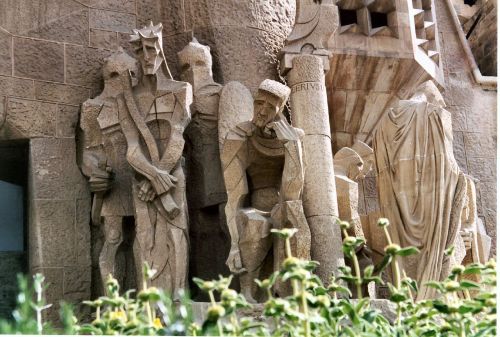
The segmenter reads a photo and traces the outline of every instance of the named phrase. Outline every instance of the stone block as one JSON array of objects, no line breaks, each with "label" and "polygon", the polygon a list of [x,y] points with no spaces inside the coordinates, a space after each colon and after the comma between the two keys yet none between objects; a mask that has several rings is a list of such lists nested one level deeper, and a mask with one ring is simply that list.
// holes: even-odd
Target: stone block
[{"label": "stone block", "polygon": [[105,58],[109,56],[112,52],[104,50],[80,46],[66,45],[66,79],[67,83],[91,87],[102,87],[102,67]]},{"label": "stone block", "polygon": [[89,89],[83,87],[60,84],[55,83],[43,82],[35,81],[35,95],[36,99],[46,101],[63,103],[66,104],[79,105],[89,98]]},{"label": "stone block", "polygon": [[81,0],[79,1],[92,8],[102,9],[115,11],[119,12],[123,12],[130,13],[134,14],[136,9],[136,0]]},{"label": "stone block", "polygon": [[365,200],[366,206],[366,210],[368,214],[375,212],[380,210],[379,202],[378,198],[376,198],[366,197]]},{"label": "stone block", "polygon": [[89,40],[88,28],[89,16],[89,11],[85,8],[82,7],[82,9],[65,15],[58,14],[56,18],[52,19],[45,19],[45,22],[41,22],[36,29],[29,32],[29,36],[52,41],[65,42],[83,45],[87,45]]},{"label": "stone block", "polygon": [[75,137],[75,131],[78,121],[80,107],[76,106],[62,105],[58,105],[57,109],[56,124],[56,137]]},{"label": "stone block", "polygon": [[[73,200],[34,200],[34,208],[35,218],[29,220],[37,236],[35,240],[38,240],[44,243],[38,249],[37,253],[38,257],[38,264],[35,266],[44,267],[56,267],[71,266],[75,265],[76,260],[75,247],[75,204]],[[56,284],[62,284],[62,281]]]},{"label": "stone block", "polygon": [[150,21],[153,21],[154,23],[161,22],[163,19],[161,15],[162,14],[161,5],[157,0],[137,0],[137,26],[140,27],[149,24]]},{"label": "stone block", "polygon": [[[76,151],[75,140],[72,138],[61,138],[59,139],[35,139],[31,140],[31,156],[32,174],[31,179],[33,198],[40,199],[50,199],[73,200],[77,199],[88,198],[89,194],[86,181],[83,177],[76,164]],[[74,220],[73,216],[70,220]]]},{"label": "stone block", "polygon": [[184,21],[186,16],[185,13],[185,4],[190,5],[193,1],[176,0],[172,0],[163,3],[161,14],[163,15],[161,21],[163,25],[163,32],[164,36],[176,34],[183,32],[186,30],[185,22]]},{"label": "stone block", "polygon": [[373,177],[367,177],[363,180],[363,184],[365,197],[369,197],[376,198],[378,197],[377,185],[376,178],[372,176]]},{"label": "stone block", "polygon": [[7,108],[6,127],[1,132],[10,133],[13,138],[54,137],[55,135],[56,106],[55,104],[16,98],[9,98],[7,101]]},{"label": "stone block", "polygon": [[11,56],[12,52],[12,41],[13,39],[11,35],[5,32],[0,29],[0,75],[12,75],[12,58]]},{"label": "stone block", "polygon": [[91,9],[90,14],[89,27],[94,29],[98,29],[126,33],[132,33],[132,29],[136,27],[136,16],[132,14],[110,11],[95,9]]},{"label": "stone block", "polygon": [[64,48],[63,44],[16,37],[14,39],[14,75],[17,76],[49,81],[60,82],[64,82]]},{"label": "stone block", "polygon": [[464,142],[467,156],[470,161],[473,158],[494,158],[496,155],[496,137],[494,137],[485,133],[464,132]]},{"label": "stone block", "polygon": [[7,96],[11,96],[25,98],[31,98],[31,99],[35,97],[34,90],[34,81],[32,80],[22,79],[4,76],[0,76],[0,91],[3,95]]},{"label": "stone block", "polygon": [[482,181],[488,181],[496,175],[496,165],[494,165],[494,159],[484,158],[476,158],[473,160],[468,160],[468,173],[474,177]]},{"label": "stone block", "polygon": [[455,131],[467,131],[467,113],[469,109],[462,107],[452,106],[448,106],[447,109],[451,114],[452,124],[452,129]]},{"label": "stone block", "polygon": [[114,50],[118,48],[118,43],[117,32],[113,32],[96,29],[90,29],[90,46],[98,48]]},{"label": "stone block", "polygon": [[463,132],[458,131],[453,133],[453,151],[455,159],[457,162],[461,170],[465,173],[469,172],[468,171],[467,163],[467,159],[463,137]]},{"label": "stone block", "polygon": [[76,251],[77,265],[82,266],[91,266],[91,243],[90,220],[91,201],[90,197],[90,191],[87,190],[86,196],[80,199],[76,199]]}]

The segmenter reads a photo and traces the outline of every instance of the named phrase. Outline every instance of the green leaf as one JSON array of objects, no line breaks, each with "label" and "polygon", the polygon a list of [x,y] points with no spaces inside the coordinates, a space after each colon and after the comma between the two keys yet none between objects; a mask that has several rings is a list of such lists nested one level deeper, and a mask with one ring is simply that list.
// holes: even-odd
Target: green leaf
[{"label": "green leaf", "polygon": [[399,249],[396,253],[396,255],[404,257],[406,256],[415,255],[421,252],[415,247],[411,246],[409,247],[407,247]]},{"label": "green leaf", "polygon": [[375,266],[373,273],[374,275],[378,275],[390,264],[392,260],[392,256],[387,254],[388,255],[384,255],[384,257],[382,261]]},{"label": "green leaf", "polygon": [[469,280],[462,280],[460,283],[460,287],[466,289],[479,289],[480,287],[481,286],[477,283]]}]

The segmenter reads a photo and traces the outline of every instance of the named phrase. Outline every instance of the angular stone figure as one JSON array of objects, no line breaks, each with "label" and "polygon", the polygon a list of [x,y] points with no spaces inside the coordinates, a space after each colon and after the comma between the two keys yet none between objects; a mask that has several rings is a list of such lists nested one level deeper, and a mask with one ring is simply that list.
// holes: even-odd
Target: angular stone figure
[{"label": "angular stone figure", "polygon": [[460,233],[463,239],[465,246],[466,254],[462,262],[465,265],[472,263],[486,263],[489,258],[491,246],[491,238],[486,233],[484,225],[482,221],[478,216],[477,212],[476,189],[474,180],[470,175],[465,175],[467,186],[466,200],[461,215],[461,229]]},{"label": "angular stone figure", "polygon": [[[466,189],[466,180],[453,156],[451,116],[445,108],[444,101],[438,89],[432,82],[428,81],[421,85],[410,99],[400,101],[398,106],[389,110],[382,120],[380,126],[376,131],[373,143],[376,161],[381,213],[391,221],[390,230],[393,240],[402,247],[414,246],[421,250],[420,254],[402,259],[402,264],[407,274],[418,281],[420,288],[416,299],[431,298],[435,296],[434,290],[424,285],[428,281],[441,280],[449,274],[451,268],[462,261],[465,254],[465,246],[460,234],[461,224],[461,212],[464,205]],[[454,244],[456,252],[451,256],[445,256],[445,250]]]},{"label": "angular stone figure", "polygon": [[[226,196],[220,160],[219,159],[218,118],[219,102],[222,86],[214,81],[212,70],[212,59],[209,47],[201,44],[194,39],[178,53],[179,63],[182,70],[181,79],[191,84],[193,88],[193,103],[191,109],[192,119],[185,132],[186,144],[185,148],[187,183],[187,197],[189,206],[190,240],[191,245],[196,248],[197,253],[190,256],[190,275],[205,279],[215,279],[220,274],[227,274],[228,271],[224,263],[229,249],[229,242],[226,227],[223,221]],[[194,291],[193,295],[195,299],[204,294]]]},{"label": "angular stone figure", "polygon": [[[184,146],[183,132],[190,119],[189,107],[192,100],[191,86],[187,83],[175,81],[171,78],[163,53],[162,44],[162,25],[151,25],[134,31],[131,41],[135,46],[142,73],[137,86],[134,82],[135,69],[130,68],[125,71],[114,72],[109,76],[117,81],[116,88],[110,100],[113,108],[106,110],[105,105],[97,113],[100,129],[108,128],[116,131],[120,136],[120,146],[108,145],[116,158],[116,168],[105,156],[96,164],[87,159],[87,165],[91,165],[97,173],[89,175],[91,184],[93,176],[97,176],[101,193],[110,188],[125,188],[127,197],[123,199],[130,211],[130,197],[135,218],[136,237],[134,243],[134,254],[138,270],[136,274],[140,278],[140,269],[144,261],[157,271],[151,283],[172,292],[185,287],[186,282],[188,247],[184,172],[182,166],[182,153]],[[116,242],[112,253],[100,256],[101,274],[113,271],[113,252],[116,254]],[[126,181],[115,181],[120,175],[109,173],[117,171],[117,167],[127,167],[126,171],[128,175]],[[97,211],[100,202],[94,204],[93,218],[96,222],[103,215]],[[113,229],[121,235],[119,223]],[[101,198],[105,201],[109,195],[102,193]]]},{"label": "angular stone figure", "polygon": [[138,65],[136,60],[122,51],[106,59],[103,67],[104,89],[100,95],[83,103],[80,118],[80,127],[82,131],[79,144],[81,148],[82,158],[80,166],[84,175],[89,179],[90,189],[93,194],[91,217],[93,226],[103,226],[104,242],[99,253],[99,268],[101,281],[105,282],[107,275],[112,274],[119,278],[123,285],[122,270],[117,270],[116,260],[117,252],[123,242],[123,227],[126,217],[134,217],[134,209],[132,197],[132,183],[133,171],[126,161],[127,146],[125,137],[118,123],[118,109],[116,98],[122,91],[122,87],[119,75],[127,72],[138,74]]},{"label": "angular stone figure", "polygon": [[[306,259],[310,258],[310,232],[303,210],[301,197],[304,178],[304,168],[301,139],[303,135],[302,130],[292,127],[283,116],[282,111],[290,92],[289,88],[275,81],[265,80],[260,85],[253,104],[253,119],[239,123],[225,132],[224,129],[248,113],[248,106],[241,116],[238,111],[231,111],[237,104],[234,94],[244,93],[240,86],[234,84],[223,90],[219,112],[223,124],[219,124],[219,135],[224,137],[221,141],[221,159],[228,199],[225,210],[228,228],[231,236],[231,250],[226,263],[232,272],[240,275],[241,291],[249,301],[254,301],[256,296],[254,278],[261,278],[277,267],[284,257],[283,244],[271,236],[271,228],[291,227],[299,229],[292,243],[293,255]],[[273,260],[266,259],[269,254],[273,246]],[[239,98],[239,102],[248,100],[248,92],[245,98]],[[277,288],[278,293],[287,290]]]},{"label": "angular stone figure", "polygon": [[[348,231],[349,235],[365,239],[361,219],[358,210],[358,181],[362,179],[372,170],[374,159],[373,150],[367,145],[360,141],[356,141],[351,148],[343,147],[335,154],[333,159],[338,202],[339,218],[350,223],[352,225]],[[362,270],[373,263],[371,256],[371,251],[365,243],[356,252],[359,263]],[[375,289],[374,284],[369,284],[367,288],[362,290],[373,299],[375,296]],[[348,258],[345,263],[349,263]]]}]

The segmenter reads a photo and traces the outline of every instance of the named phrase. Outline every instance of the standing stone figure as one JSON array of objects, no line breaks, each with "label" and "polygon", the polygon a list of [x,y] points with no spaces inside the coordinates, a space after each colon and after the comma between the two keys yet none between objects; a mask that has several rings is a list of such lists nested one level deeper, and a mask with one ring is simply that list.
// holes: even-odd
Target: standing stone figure
[{"label": "standing stone figure", "polygon": [[[337,151],[333,158],[339,215],[339,219],[349,222],[351,226],[348,231],[348,235],[365,239],[364,233],[360,216],[358,210],[358,206],[359,190],[358,181],[363,180],[372,169],[374,160],[373,150],[366,144],[358,140],[353,144],[352,148],[344,147]],[[361,270],[373,264],[370,250],[365,242],[356,252]],[[371,283],[363,289],[365,295],[375,298],[375,285]],[[347,264],[352,262],[346,259]]]},{"label": "standing stone figure", "polygon": [[[155,26],[151,25],[134,31],[131,41],[136,48],[137,57],[141,65],[142,74],[136,86],[134,80],[135,68],[114,72],[109,75],[118,85],[109,100],[111,108],[101,107],[97,117],[100,129],[116,133],[120,143],[100,140],[102,145],[114,158],[104,155],[101,160],[87,160],[86,165],[92,167],[89,175],[91,184],[97,180],[103,202],[112,194],[115,188],[126,188],[124,203],[132,199],[135,228],[134,254],[137,267],[140,271],[143,262],[147,262],[157,272],[152,281],[154,285],[172,291],[185,287],[188,263],[187,216],[185,196],[185,180],[182,165],[182,153],[184,146],[183,132],[190,119],[189,107],[192,99],[191,87],[188,83],[175,81],[171,77],[163,54],[161,24]],[[121,237],[121,223],[115,222],[113,229],[114,235],[108,235],[100,256],[100,267],[102,276],[113,271],[116,252],[120,244],[120,239],[112,240],[116,236]],[[97,202],[93,206],[93,220],[98,221],[103,214]],[[121,176],[117,167],[126,167],[127,178],[121,181]],[[141,272],[135,272],[140,279]]]},{"label": "standing stone figure", "polygon": [[[229,249],[229,242],[226,227],[224,221],[224,207],[226,200],[226,194],[219,156],[218,121],[219,100],[223,86],[213,80],[212,59],[209,46],[201,45],[195,38],[178,53],[179,63],[182,70],[181,79],[191,84],[193,88],[193,103],[191,107],[192,119],[185,131],[186,144],[185,148],[187,183],[187,198],[189,206],[190,238],[191,246],[196,247],[197,253],[190,256],[190,275],[206,279],[215,279],[218,275],[229,273],[224,263]],[[192,295],[197,299],[205,294],[202,292],[196,293],[196,286]]]},{"label": "standing stone figure", "polygon": [[[308,225],[304,215],[301,197],[304,178],[304,168],[301,139],[304,135],[302,130],[292,127],[286,120],[282,112],[290,92],[288,87],[275,81],[265,80],[260,85],[253,104],[253,119],[242,122],[231,128],[225,134],[219,127],[219,136],[224,135],[221,148],[221,160],[228,199],[225,210],[228,228],[231,236],[231,250],[226,263],[232,272],[240,274],[241,291],[249,301],[254,301],[256,296],[254,279],[263,277],[277,267],[284,257],[284,244],[271,236],[270,229],[287,227],[299,229],[292,243],[293,255],[306,259],[310,258],[310,234]],[[229,118],[224,119],[222,115],[235,114],[239,111],[230,111],[231,104],[225,104],[233,99],[233,95],[239,91],[228,85],[222,93],[220,113],[222,121],[228,122]],[[273,260],[269,257],[273,246]],[[239,99],[246,101],[248,97]]]},{"label": "standing stone figure", "polygon": [[[465,254],[464,243],[460,235],[461,223],[461,212],[464,205],[466,189],[466,181],[453,156],[451,115],[445,108],[445,103],[438,89],[432,82],[428,81],[422,84],[410,99],[401,101],[384,116],[375,134],[373,145],[375,152],[381,213],[391,221],[390,231],[394,241],[402,247],[415,246],[420,250],[420,254],[402,259],[402,264],[407,274],[418,281],[420,288],[417,296],[417,300],[434,297],[435,293],[433,289],[424,285],[428,281],[441,280],[448,275],[454,265],[460,264]],[[445,250],[453,245],[456,252],[451,256],[445,256]]]}]

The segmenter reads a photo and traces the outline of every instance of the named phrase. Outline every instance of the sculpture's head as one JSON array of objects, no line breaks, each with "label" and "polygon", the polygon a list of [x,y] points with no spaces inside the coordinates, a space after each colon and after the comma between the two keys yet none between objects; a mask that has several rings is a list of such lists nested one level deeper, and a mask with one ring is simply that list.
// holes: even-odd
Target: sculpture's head
[{"label": "sculpture's head", "polygon": [[116,53],[107,58],[104,63],[103,70],[103,77],[106,85],[111,85],[116,82],[118,85],[119,77],[124,74],[128,76],[130,74],[132,85],[133,86],[137,84],[137,78],[139,71],[139,67],[136,59],[130,56],[122,49]]},{"label": "sculpture's head", "polygon": [[162,24],[154,25],[151,21],[148,27],[147,25],[141,29],[134,29],[130,41],[135,47],[137,56],[141,64],[144,75],[155,75],[163,61],[162,32]]},{"label": "sculpture's head", "polygon": [[197,82],[201,81],[212,80],[213,76],[212,69],[212,58],[210,52],[210,47],[200,44],[194,37],[191,42],[178,53],[178,57],[181,65],[181,79],[196,86]]},{"label": "sculpture's head", "polygon": [[283,109],[290,93],[290,88],[276,81],[265,79],[260,85],[256,96],[254,100],[254,114],[252,122],[255,126],[260,128],[264,127],[276,118],[276,117]]},{"label": "sculpture's head", "polygon": [[446,106],[444,99],[439,90],[432,80],[428,80],[417,87],[416,93],[411,97],[415,98],[419,96],[425,96],[425,99],[430,103],[443,108]]}]

